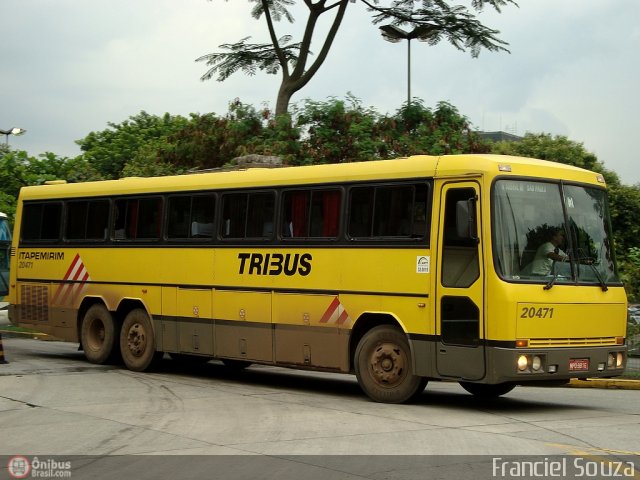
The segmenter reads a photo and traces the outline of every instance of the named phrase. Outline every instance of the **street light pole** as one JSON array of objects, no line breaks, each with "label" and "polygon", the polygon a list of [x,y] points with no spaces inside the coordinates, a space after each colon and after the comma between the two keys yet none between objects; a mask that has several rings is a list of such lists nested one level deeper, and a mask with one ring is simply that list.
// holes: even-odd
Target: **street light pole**
[{"label": "street light pole", "polygon": [[411,38],[407,36],[407,93],[407,106],[410,106],[411,98]]},{"label": "street light pole", "polygon": [[9,146],[8,145],[8,141],[9,135],[19,136],[27,132],[24,128],[14,127],[12,129],[8,130],[4,130],[0,129],[0,134],[6,135],[5,136],[5,145]]},{"label": "street light pole", "polygon": [[381,33],[384,39],[393,43],[397,43],[403,40],[407,40],[407,90],[408,94],[407,101],[407,106],[410,106],[411,100],[411,39],[417,39],[421,41],[428,41],[431,35],[434,33],[432,27],[428,26],[419,26],[408,32],[394,25],[388,25],[380,26]]}]

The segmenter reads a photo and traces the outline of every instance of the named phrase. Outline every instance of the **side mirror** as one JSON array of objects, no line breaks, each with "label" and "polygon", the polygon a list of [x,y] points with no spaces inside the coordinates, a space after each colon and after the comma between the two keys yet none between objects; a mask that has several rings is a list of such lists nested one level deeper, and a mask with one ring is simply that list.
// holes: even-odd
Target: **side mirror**
[{"label": "side mirror", "polygon": [[473,240],[478,240],[477,236],[475,206],[476,202],[476,198],[474,197],[467,200],[463,200],[456,202],[456,228],[457,236],[462,239]]}]

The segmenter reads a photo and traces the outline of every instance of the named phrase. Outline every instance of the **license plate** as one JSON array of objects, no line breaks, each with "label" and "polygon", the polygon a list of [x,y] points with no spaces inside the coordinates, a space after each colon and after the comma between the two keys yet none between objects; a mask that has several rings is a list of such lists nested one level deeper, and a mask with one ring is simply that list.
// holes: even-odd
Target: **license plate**
[{"label": "license plate", "polygon": [[589,369],[589,359],[570,359],[569,362],[569,371],[588,371]]}]

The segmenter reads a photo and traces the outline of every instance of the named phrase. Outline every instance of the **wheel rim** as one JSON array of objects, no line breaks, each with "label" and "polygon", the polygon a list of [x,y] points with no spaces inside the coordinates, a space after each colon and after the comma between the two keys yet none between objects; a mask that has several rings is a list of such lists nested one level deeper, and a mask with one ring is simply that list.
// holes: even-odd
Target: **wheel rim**
[{"label": "wheel rim", "polygon": [[374,379],[378,385],[388,387],[394,387],[403,381],[406,376],[407,357],[403,349],[396,344],[389,342],[378,344],[372,352],[370,359],[371,372]]},{"label": "wheel rim", "polygon": [[146,350],[147,339],[145,330],[143,326],[139,323],[134,323],[130,328],[128,332],[127,341],[128,348],[132,355],[139,357],[143,355]]},{"label": "wheel rim", "polygon": [[91,349],[96,350],[100,349],[103,345],[105,340],[106,333],[105,332],[105,326],[103,322],[98,319],[94,319],[91,323],[89,327],[89,333],[88,337],[89,345],[88,345]]}]

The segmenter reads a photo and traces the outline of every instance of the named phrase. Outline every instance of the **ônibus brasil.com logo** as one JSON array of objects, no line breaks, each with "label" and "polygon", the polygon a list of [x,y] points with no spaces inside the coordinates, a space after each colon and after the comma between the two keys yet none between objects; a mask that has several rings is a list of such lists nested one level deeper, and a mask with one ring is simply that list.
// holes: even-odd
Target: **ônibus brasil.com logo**
[{"label": "\u00f4nibus brasil.com logo", "polygon": [[10,458],[7,465],[7,471],[12,478],[19,479],[24,479],[29,477],[34,478],[71,478],[71,461],[59,461],[52,459],[41,459],[35,457],[31,460],[24,456],[17,455]]}]

